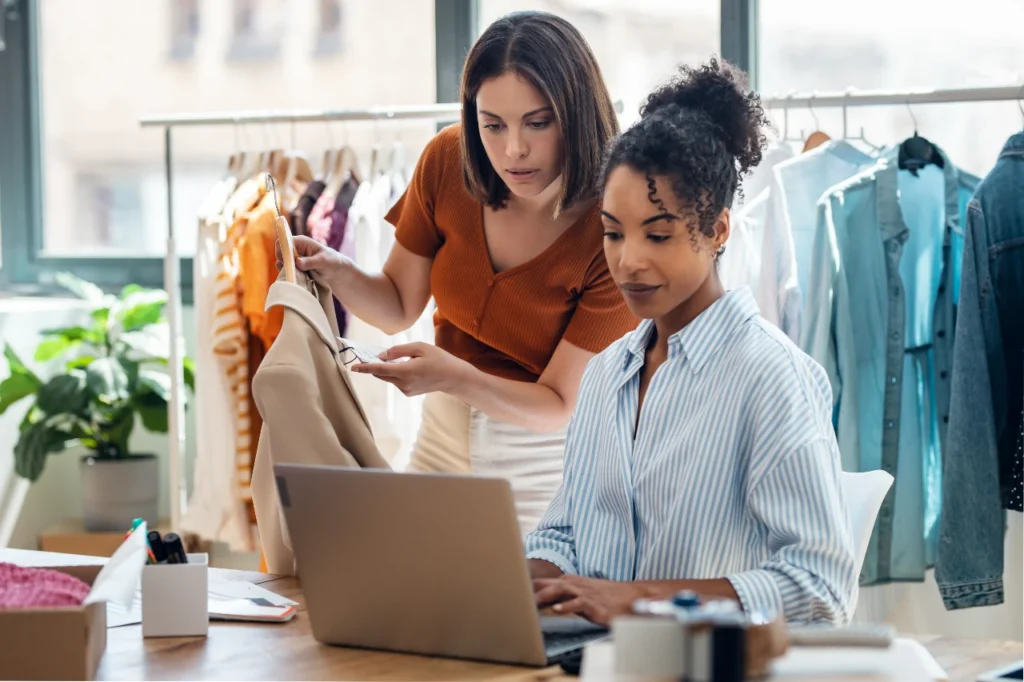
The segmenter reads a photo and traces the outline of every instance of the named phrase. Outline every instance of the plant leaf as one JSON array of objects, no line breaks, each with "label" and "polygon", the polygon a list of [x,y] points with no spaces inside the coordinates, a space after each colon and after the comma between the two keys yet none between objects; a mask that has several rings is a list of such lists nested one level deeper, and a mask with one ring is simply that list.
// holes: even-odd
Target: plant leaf
[{"label": "plant leaf", "polygon": [[67,362],[65,369],[69,371],[73,369],[83,369],[96,360],[95,356],[84,355],[86,356],[80,356]]},{"label": "plant leaf", "polygon": [[90,398],[87,387],[86,372],[77,368],[66,374],[55,376],[38,390],[37,406],[49,415],[58,415],[62,414],[79,415],[85,414]]},{"label": "plant leaf", "polygon": [[170,401],[171,383],[170,377],[166,373],[149,369],[140,370],[138,378],[140,391],[147,391],[155,394],[165,401]]},{"label": "plant leaf", "polygon": [[136,362],[149,361],[161,361],[166,363],[169,351],[168,338],[152,331],[148,330],[126,332],[120,335],[118,340],[126,346],[124,355],[128,358]]},{"label": "plant leaf", "polygon": [[15,374],[0,382],[0,414],[3,414],[9,407],[22,399],[35,393],[39,388],[31,377],[21,374]]},{"label": "plant leaf", "polygon": [[183,357],[183,367],[184,381],[191,391],[195,392],[195,364],[194,360],[188,357]]},{"label": "plant leaf", "polygon": [[140,289],[132,292],[119,303],[114,311],[115,317],[121,324],[125,332],[135,331],[162,320],[163,310],[168,300],[166,292],[154,289]]},{"label": "plant leaf", "polygon": [[116,358],[104,357],[96,360],[86,368],[86,381],[89,389],[101,403],[112,405],[128,398],[128,387],[129,379],[125,369]]},{"label": "plant leaf", "polygon": [[160,406],[155,405],[137,406],[136,410],[140,417],[144,427],[148,430],[155,433],[167,433],[169,427],[168,408],[166,403]]},{"label": "plant leaf", "polygon": [[4,413],[11,405],[36,392],[44,383],[21,361],[9,344],[5,344],[3,353],[8,363],[10,371],[10,376],[0,383],[0,414]]},{"label": "plant leaf", "polygon": [[106,328],[111,310],[111,307],[102,307],[94,310],[89,314],[96,324]]},{"label": "plant leaf", "polygon": [[137,284],[131,283],[123,288],[120,294],[119,298],[123,300],[127,299],[130,295],[140,292],[145,291],[143,287]]},{"label": "plant leaf", "polygon": [[101,289],[94,284],[79,278],[67,272],[62,272],[55,275],[56,282],[63,287],[80,298],[85,300],[95,306],[103,306],[107,298]]},{"label": "plant leaf", "polygon": [[40,421],[32,424],[22,432],[19,439],[14,448],[15,462],[15,472],[20,476],[32,482],[37,481],[43,471],[47,454],[64,451],[68,446],[67,434],[53,427],[46,421]]},{"label": "plant leaf", "polygon": [[24,364],[11,347],[10,345],[5,343],[4,350],[4,355],[8,362],[11,375],[21,374],[30,377],[38,386],[42,386],[42,381]]},{"label": "plant leaf", "polygon": [[79,326],[60,327],[40,331],[41,335],[48,337],[57,336],[65,338],[69,341],[82,340],[86,340],[88,336],[89,330],[82,326],[78,325]]},{"label": "plant leaf", "polygon": [[131,433],[134,427],[134,411],[131,406],[127,406],[117,412],[110,421],[100,426],[101,438],[108,446],[114,449],[113,456],[118,457],[128,456],[129,452],[128,443]]},{"label": "plant leaf", "polygon": [[46,362],[64,354],[74,346],[79,345],[82,341],[73,341],[63,336],[53,336],[44,339],[37,347],[34,356],[35,361],[40,362]]}]

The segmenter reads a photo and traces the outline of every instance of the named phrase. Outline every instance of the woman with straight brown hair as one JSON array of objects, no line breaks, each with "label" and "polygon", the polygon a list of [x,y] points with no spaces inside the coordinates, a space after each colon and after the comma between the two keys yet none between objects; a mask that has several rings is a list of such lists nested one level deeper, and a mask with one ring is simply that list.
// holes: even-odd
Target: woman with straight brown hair
[{"label": "woman with straight brown hair", "polygon": [[462,123],[443,130],[426,146],[407,191],[386,217],[396,227],[396,242],[381,273],[367,273],[337,252],[303,237],[295,240],[298,268],[320,275],[349,312],[390,334],[407,329],[419,318],[431,296],[436,301],[435,345],[416,343],[390,348],[383,359],[407,358],[407,362],[358,364],[352,369],[394,384],[407,395],[427,394],[421,427],[408,469],[416,471],[468,472],[509,478],[513,487],[522,533],[533,530],[561,482],[566,425],[574,408],[581,377],[588,360],[637,324],[610,277],[603,253],[597,189],[604,150],[618,132],[615,112],[594,55],[579,32],[564,19],[542,12],[517,12],[498,20],[483,32],[467,56],[461,84]]}]

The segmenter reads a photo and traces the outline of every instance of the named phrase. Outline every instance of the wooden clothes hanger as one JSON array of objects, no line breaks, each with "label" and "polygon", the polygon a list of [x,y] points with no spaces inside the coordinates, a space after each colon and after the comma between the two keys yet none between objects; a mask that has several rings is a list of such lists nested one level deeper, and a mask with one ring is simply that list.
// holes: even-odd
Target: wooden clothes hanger
[{"label": "wooden clothes hanger", "polygon": [[[805,153],[820,146],[831,139],[830,136],[820,130],[820,124],[810,101],[807,106],[814,120],[815,126],[815,130],[810,135],[806,137],[802,152]],[[810,98],[813,102],[814,97]]]},{"label": "wooden clothes hanger", "polygon": [[337,197],[346,180],[351,176],[358,184],[359,180],[357,159],[353,149],[346,145],[337,151],[331,173],[326,181],[327,182],[324,192],[329,198]]},{"label": "wooden clothes hanger", "polygon": [[272,175],[267,172],[265,179],[267,191],[273,194],[277,216],[275,220],[275,231],[278,243],[281,249],[285,280],[293,284],[297,284],[297,278],[295,266],[295,252],[291,231],[285,218],[282,214],[276,188],[276,184]]}]

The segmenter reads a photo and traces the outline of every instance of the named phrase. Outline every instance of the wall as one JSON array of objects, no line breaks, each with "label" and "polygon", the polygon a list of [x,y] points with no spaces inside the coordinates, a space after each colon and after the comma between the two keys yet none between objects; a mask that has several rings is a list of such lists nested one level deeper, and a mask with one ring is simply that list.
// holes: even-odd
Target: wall
[{"label": "wall", "polygon": [[[13,526],[8,544],[14,548],[36,549],[39,533],[60,520],[81,517],[81,496],[78,469],[83,450],[50,456],[41,478],[26,490],[18,517]],[[16,301],[0,301],[0,340],[10,343],[24,361],[45,376],[45,368],[30,362],[41,329],[76,323],[84,316],[80,302],[58,299],[20,299]],[[14,480],[12,451],[17,435],[17,427],[27,407],[27,400],[0,418],[0,499],[17,500],[24,485],[21,479]],[[146,432],[138,422],[130,443],[135,452],[157,454],[160,462],[160,510],[163,517],[169,515],[167,435]],[[195,451],[194,421],[190,410],[186,416],[186,480],[191,481],[191,464]],[[194,311],[190,306],[183,309],[183,324],[187,353],[193,353],[195,333]],[[11,514],[13,505],[0,504],[0,513]],[[8,516],[0,519],[0,528],[12,521]],[[4,539],[0,535],[0,547]],[[6,374],[6,364],[2,371]]]}]

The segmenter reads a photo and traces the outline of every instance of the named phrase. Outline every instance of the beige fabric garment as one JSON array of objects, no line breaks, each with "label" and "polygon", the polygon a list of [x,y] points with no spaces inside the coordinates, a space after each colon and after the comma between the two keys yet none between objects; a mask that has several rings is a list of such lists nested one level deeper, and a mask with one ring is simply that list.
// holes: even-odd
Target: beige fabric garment
[{"label": "beige fabric garment", "polygon": [[296,573],[295,560],[280,504],[273,473],[274,463],[291,463],[372,468],[390,468],[376,447],[365,413],[353,391],[338,343],[336,319],[330,289],[298,272],[300,286],[279,280],[270,289],[265,307],[284,306],[283,328],[253,377],[253,397],[263,421],[251,486],[259,533],[268,571],[275,574],[292,575]]}]

